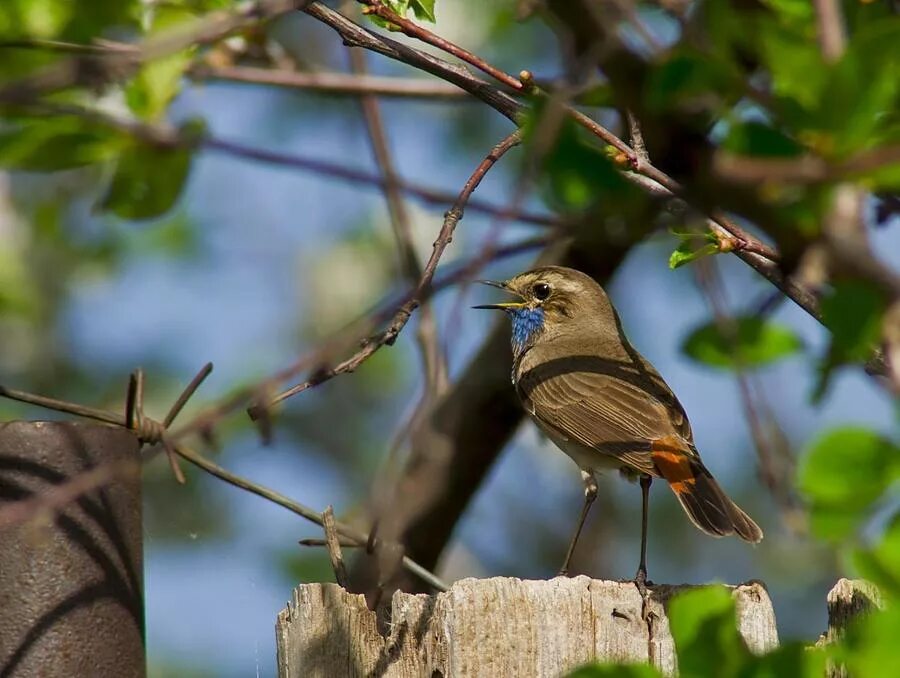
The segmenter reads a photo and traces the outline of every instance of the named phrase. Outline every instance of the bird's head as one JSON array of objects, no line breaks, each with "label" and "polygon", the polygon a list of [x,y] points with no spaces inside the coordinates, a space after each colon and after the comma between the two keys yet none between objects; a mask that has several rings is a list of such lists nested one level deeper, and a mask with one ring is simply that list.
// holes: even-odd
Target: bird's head
[{"label": "bird's head", "polygon": [[616,326],[614,312],[605,292],[591,277],[574,269],[556,266],[548,266],[522,273],[506,281],[479,281],[485,284],[499,288],[515,296],[516,300],[477,306],[473,308],[503,310],[510,316],[512,323],[512,345],[514,354],[518,355],[538,341],[576,332],[583,328],[608,321],[613,330]]}]

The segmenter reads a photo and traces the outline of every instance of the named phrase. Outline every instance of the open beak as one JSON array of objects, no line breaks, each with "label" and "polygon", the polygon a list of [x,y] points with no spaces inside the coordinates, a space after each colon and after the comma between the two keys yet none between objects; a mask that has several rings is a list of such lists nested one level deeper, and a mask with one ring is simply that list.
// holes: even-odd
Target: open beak
[{"label": "open beak", "polygon": [[[525,301],[518,301],[514,302],[505,302],[490,304],[472,306],[473,309],[483,309],[504,310],[520,308],[525,305]],[[511,292],[504,282],[493,281],[489,280],[479,280],[477,282],[504,290],[509,293]]]}]

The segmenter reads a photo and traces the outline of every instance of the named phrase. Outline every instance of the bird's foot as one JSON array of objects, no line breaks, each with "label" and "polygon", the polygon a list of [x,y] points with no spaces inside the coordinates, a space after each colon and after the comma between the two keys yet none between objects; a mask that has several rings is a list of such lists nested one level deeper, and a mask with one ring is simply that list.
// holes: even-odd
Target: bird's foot
[{"label": "bird's foot", "polygon": [[638,569],[633,580],[632,580],[639,589],[643,587],[650,586],[654,585],[652,581],[648,579],[646,567],[642,566],[638,568]]},{"label": "bird's foot", "polygon": [[568,568],[567,566],[564,566],[557,572],[556,577],[569,577],[569,573]]},{"label": "bird's foot", "polygon": [[653,582],[647,578],[646,566],[641,565],[637,571],[633,581],[642,599],[642,619],[646,620],[649,610],[650,592],[647,586],[653,586]]}]

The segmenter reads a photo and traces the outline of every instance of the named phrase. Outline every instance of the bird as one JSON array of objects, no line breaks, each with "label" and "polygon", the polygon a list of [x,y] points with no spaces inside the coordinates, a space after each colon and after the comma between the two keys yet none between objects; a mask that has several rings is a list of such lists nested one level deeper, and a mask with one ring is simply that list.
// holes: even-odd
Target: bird
[{"label": "bird", "polygon": [[547,266],[530,270],[503,282],[487,280],[478,281],[510,293],[516,300],[476,306],[472,308],[503,310],[511,319],[512,383],[524,409],[540,430],[580,467],[584,484],[584,502],[559,575],[567,575],[574,550],[598,491],[597,476],[608,471],[620,471],[627,479],[638,479],[642,495],[641,545],[640,561],[634,580],[641,587],[648,583],[646,558],[649,491],[653,479],[662,479],[668,484],[693,525],[713,537],[736,535],[748,543],[758,543],[764,534],[757,524],[725,494],[700,457],[685,410],[659,373],[626,339],[618,314],[604,289],[589,275],[568,267]]}]

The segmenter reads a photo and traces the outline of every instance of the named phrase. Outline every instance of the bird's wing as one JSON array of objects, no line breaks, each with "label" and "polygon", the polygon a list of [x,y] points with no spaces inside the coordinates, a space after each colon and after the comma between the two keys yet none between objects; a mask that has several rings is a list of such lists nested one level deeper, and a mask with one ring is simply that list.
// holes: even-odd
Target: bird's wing
[{"label": "bird's wing", "polygon": [[517,386],[524,405],[543,426],[556,432],[565,439],[621,460],[623,464],[643,473],[658,475],[651,456],[652,441],[669,438],[685,440],[686,452],[690,449],[691,431],[683,410],[673,394],[655,371],[645,369],[643,365],[633,369],[627,367],[611,370],[591,370],[587,361],[583,365],[573,362],[570,370],[552,362],[545,365],[539,365],[519,375]]}]

